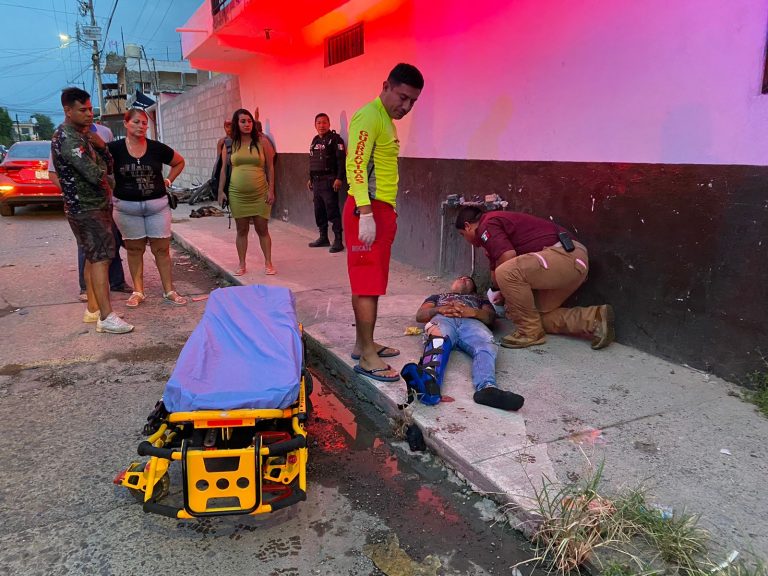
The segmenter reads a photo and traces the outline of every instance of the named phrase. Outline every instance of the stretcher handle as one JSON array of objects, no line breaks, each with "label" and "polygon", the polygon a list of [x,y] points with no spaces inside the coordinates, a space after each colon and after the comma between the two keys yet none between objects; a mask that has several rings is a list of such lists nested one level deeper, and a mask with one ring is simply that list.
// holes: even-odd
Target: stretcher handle
[{"label": "stretcher handle", "polygon": [[141,456],[153,456],[166,459],[171,460],[174,450],[166,448],[155,447],[149,441],[142,441],[138,446],[137,452]]},{"label": "stretcher handle", "polygon": [[306,447],[306,437],[302,435],[299,435],[291,439],[283,442],[271,444],[265,447],[267,451],[266,455],[271,456],[277,456],[284,455],[295,450]]}]

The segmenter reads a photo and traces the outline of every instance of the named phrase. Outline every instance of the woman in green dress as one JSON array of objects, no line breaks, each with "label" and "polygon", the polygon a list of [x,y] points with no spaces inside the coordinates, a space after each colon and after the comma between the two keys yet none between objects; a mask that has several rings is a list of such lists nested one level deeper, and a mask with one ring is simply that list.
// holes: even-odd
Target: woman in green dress
[{"label": "woman in green dress", "polygon": [[[265,260],[264,272],[268,275],[277,274],[272,262],[271,247],[271,239],[268,228],[268,221],[275,198],[274,183],[274,150],[270,140],[255,130],[253,117],[248,110],[238,109],[232,116],[232,138],[231,171],[229,186],[229,203],[232,215],[236,223],[236,245],[239,261],[239,267],[233,274],[240,277],[247,271],[246,260],[250,223],[253,222]],[[227,150],[225,146],[222,150],[222,171],[219,181],[218,201],[223,204],[225,197],[224,189],[227,161]]]}]

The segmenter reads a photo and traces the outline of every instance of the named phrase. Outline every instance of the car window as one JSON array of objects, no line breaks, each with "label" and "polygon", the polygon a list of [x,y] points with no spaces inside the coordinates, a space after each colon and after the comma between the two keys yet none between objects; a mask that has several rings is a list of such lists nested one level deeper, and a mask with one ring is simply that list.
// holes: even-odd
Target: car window
[{"label": "car window", "polygon": [[13,145],[8,152],[7,158],[12,159],[17,159],[21,160],[26,159],[43,159],[48,160],[51,150],[49,141],[44,141],[42,142],[26,143],[23,145]]}]

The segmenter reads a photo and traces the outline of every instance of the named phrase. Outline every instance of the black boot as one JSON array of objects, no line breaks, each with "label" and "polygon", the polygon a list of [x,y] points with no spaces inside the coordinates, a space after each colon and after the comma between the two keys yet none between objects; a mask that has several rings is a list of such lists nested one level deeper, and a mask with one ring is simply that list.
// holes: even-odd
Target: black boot
[{"label": "black boot", "polygon": [[308,246],[313,248],[318,247],[326,247],[330,246],[330,241],[329,241],[327,229],[320,229],[319,237],[315,241],[308,243]]},{"label": "black boot", "polygon": [[344,247],[342,241],[342,235],[339,233],[334,233],[334,241],[329,250],[330,253],[337,253],[343,251]]}]

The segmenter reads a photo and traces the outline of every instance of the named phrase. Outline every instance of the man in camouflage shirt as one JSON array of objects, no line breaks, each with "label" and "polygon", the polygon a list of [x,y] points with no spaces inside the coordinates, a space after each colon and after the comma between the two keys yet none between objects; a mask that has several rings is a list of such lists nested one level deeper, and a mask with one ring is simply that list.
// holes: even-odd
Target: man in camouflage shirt
[{"label": "man in camouflage shirt", "polygon": [[60,183],[64,200],[64,211],[79,246],[84,250],[86,259],[85,274],[88,302],[83,321],[87,323],[95,322],[97,332],[124,333],[132,331],[134,327],[121,319],[111,308],[108,275],[109,264],[115,254],[116,246],[112,228],[111,190],[108,179],[112,164],[112,158],[104,142],[96,133],[89,130],[93,120],[93,111],[89,93],[73,86],[62,91],[61,100],[66,120],[54,132],[51,145],[52,158]]}]

